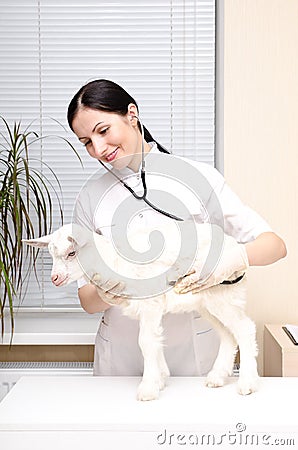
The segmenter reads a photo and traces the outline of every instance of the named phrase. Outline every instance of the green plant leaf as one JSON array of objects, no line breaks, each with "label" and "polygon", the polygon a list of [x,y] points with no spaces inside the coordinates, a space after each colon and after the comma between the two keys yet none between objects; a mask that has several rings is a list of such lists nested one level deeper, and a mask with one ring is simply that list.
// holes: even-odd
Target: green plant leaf
[{"label": "green plant leaf", "polygon": [[[10,315],[11,334],[14,330],[14,306],[22,301],[32,270],[37,278],[36,264],[38,253],[34,248],[22,245],[22,239],[30,239],[52,232],[53,216],[53,204],[58,205],[58,209],[61,223],[63,223],[63,202],[61,185],[58,177],[50,166],[42,160],[30,157],[30,147],[46,138],[58,138],[72,150],[82,166],[82,161],[78,153],[71,143],[62,136],[52,135],[40,136],[35,131],[31,130],[32,122],[22,131],[21,122],[17,120],[11,127],[4,117],[0,116],[0,124],[3,128],[0,133],[0,297],[1,331],[3,336],[5,324],[3,311],[8,310]],[[53,180],[45,175],[45,168]],[[40,168],[35,167],[37,162]]]}]

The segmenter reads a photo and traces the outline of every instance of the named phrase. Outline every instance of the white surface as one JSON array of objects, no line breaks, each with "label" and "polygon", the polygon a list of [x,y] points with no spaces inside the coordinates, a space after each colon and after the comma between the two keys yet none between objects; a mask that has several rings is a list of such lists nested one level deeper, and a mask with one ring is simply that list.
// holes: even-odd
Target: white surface
[{"label": "white surface", "polygon": [[[75,311],[43,309],[38,310],[24,309],[16,309],[15,314],[15,330],[12,343],[15,345],[87,345],[94,344],[97,330],[99,324],[102,316],[101,314],[88,314],[80,308]],[[5,313],[5,332],[2,343],[9,346],[11,337],[10,330],[10,318],[7,310]]]},{"label": "white surface", "polygon": [[178,425],[184,429],[193,429],[193,425],[232,425],[244,420],[247,426],[258,428],[268,426],[277,430],[285,429],[298,430],[298,416],[292,414],[288,406],[298,399],[298,378],[262,378],[259,391],[249,396],[240,396],[236,391],[237,378],[230,379],[228,384],[222,388],[212,389],[204,387],[204,378],[182,377],[171,377],[159,400],[148,402],[140,402],[136,400],[136,391],[140,378],[134,377],[28,377],[21,378],[0,405],[0,430],[16,429],[20,430],[31,429],[66,430],[79,429],[112,430],[116,429],[133,430],[140,426],[143,430],[160,429],[160,424],[174,427]]},{"label": "white surface", "polygon": [[[190,439],[190,433],[195,433],[200,438],[203,433],[212,433],[218,441],[224,434],[226,439],[239,439],[244,435],[253,436],[260,441],[265,435],[275,439],[291,439],[297,443],[282,448],[298,448],[298,417],[290,405],[296,406],[298,398],[298,378],[261,378],[259,391],[249,396],[244,397],[237,394],[236,387],[237,378],[231,378],[223,388],[212,389],[204,387],[204,378],[181,377],[170,378],[167,387],[161,394],[160,399],[152,402],[138,402],[135,398],[139,378],[135,377],[23,377],[0,404],[0,443],[7,443],[9,449],[13,450],[41,448],[46,449],[76,449],[88,443],[104,442],[103,450],[117,449],[121,442],[121,449],[158,448],[181,448],[181,443],[177,443],[180,434],[184,432],[184,439]],[[223,449],[232,447],[231,443],[223,442],[218,448]],[[246,429],[241,431],[238,424],[243,424]],[[260,448],[247,444],[245,448]],[[160,440],[165,443],[158,442],[158,435]]]},{"label": "white surface", "polygon": [[[14,333],[13,338],[13,345],[94,345],[95,341],[96,332],[77,332],[71,333],[55,332],[57,333],[49,332],[44,333],[38,332],[31,333],[25,332],[23,333]],[[11,337],[9,334],[4,334],[3,340],[3,344],[9,345]]]}]

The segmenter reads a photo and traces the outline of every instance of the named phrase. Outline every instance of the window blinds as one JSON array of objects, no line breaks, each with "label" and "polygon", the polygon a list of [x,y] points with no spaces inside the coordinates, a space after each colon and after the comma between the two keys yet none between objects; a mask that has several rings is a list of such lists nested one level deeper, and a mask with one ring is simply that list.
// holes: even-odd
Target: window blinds
[{"label": "window blinds", "polygon": [[[81,187],[87,179],[99,167],[95,160],[90,159],[70,131],[64,131],[57,121],[67,129],[66,114],[68,103],[76,91],[84,84],[92,79],[103,78],[111,79],[125,88],[138,102],[142,120],[155,138],[174,153],[214,164],[215,24],[215,0],[152,0],[148,1],[130,0],[111,0],[107,1],[89,0],[1,0],[0,5],[0,78],[0,114],[10,122],[21,119],[24,127],[34,120],[31,128],[43,135],[59,135],[71,141],[79,151],[84,165],[83,169],[74,154],[61,140],[53,137],[45,139],[31,150],[55,171],[61,183],[63,196],[64,222],[70,221],[75,198]],[[76,286],[57,289],[50,284],[50,274],[51,260],[45,251],[39,258],[38,268],[40,284],[31,279],[23,306],[64,306],[78,304]],[[60,226],[59,218],[56,212],[54,227]]]}]

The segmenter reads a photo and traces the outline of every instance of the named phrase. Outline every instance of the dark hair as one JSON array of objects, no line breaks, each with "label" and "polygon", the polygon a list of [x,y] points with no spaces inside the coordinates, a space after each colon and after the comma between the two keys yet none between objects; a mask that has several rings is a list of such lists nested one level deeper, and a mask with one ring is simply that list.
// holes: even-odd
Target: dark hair
[{"label": "dark hair", "polygon": [[[103,79],[99,79],[90,82],[83,86],[75,95],[71,101],[68,108],[67,117],[69,126],[73,131],[72,124],[74,119],[81,106],[103,111],[113,112],[123,116],[127,114],[128,110],[128,105],[131,103],[135,104],[138,110],[137,102],[119,85],[111,81]],[[150,142],[155,141],[160,152],[169,153],[163,146],[156,142],[144,125],[144,138],[146,142]]]}]

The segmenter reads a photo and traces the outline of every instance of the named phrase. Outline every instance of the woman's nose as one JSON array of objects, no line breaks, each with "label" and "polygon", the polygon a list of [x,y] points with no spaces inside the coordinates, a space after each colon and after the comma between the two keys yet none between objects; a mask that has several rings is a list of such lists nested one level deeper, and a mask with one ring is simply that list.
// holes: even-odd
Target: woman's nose
[{"label": "woman's nose", "polygon": [[107,151],[107,147],[108,147],[106,143],[102,141],[100,143],[98,140],[94,140],[92,144],[94,156],[97,158],[101,158]]}]

